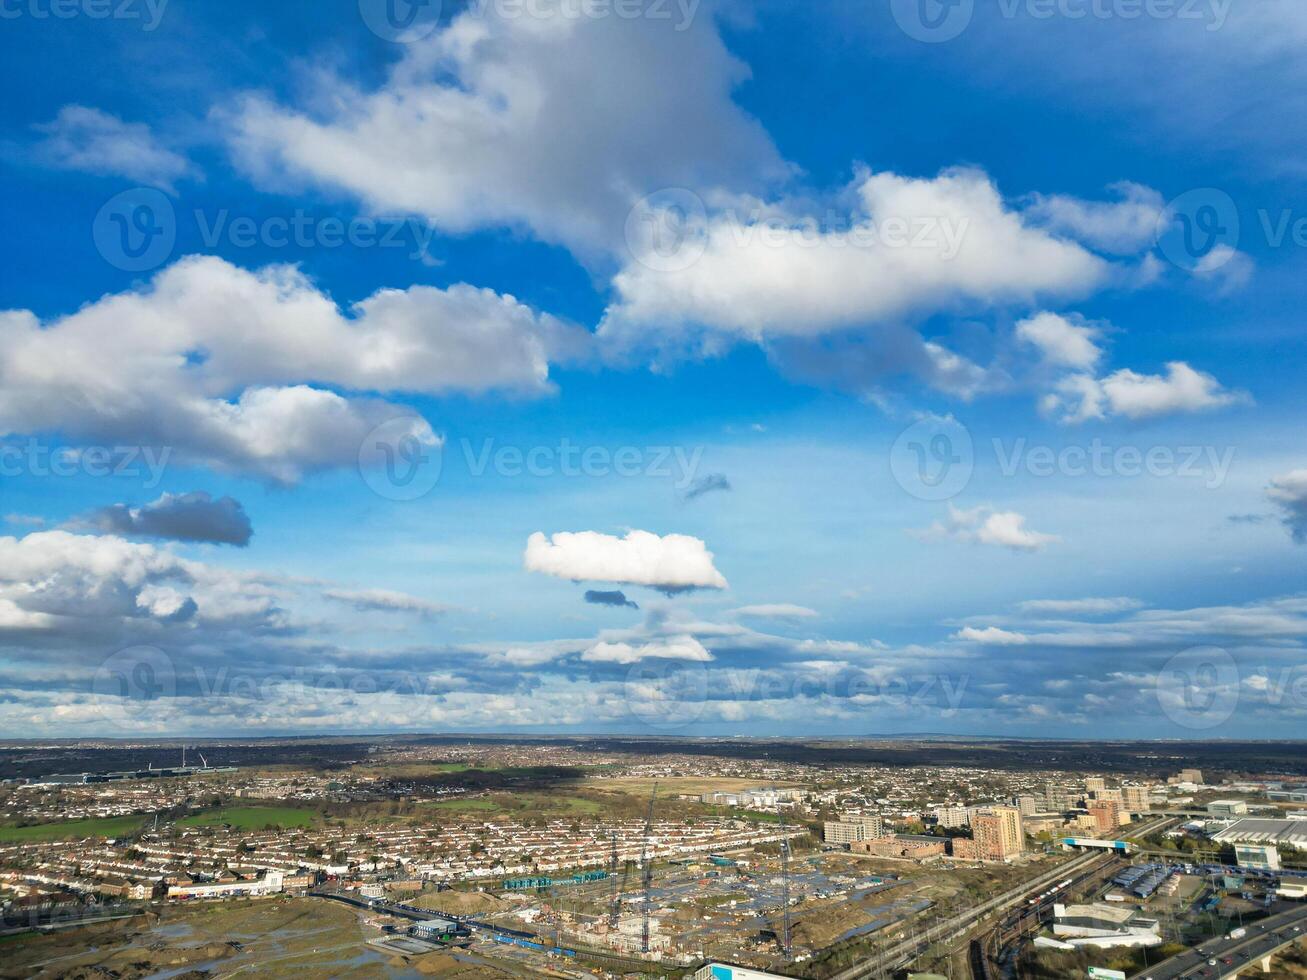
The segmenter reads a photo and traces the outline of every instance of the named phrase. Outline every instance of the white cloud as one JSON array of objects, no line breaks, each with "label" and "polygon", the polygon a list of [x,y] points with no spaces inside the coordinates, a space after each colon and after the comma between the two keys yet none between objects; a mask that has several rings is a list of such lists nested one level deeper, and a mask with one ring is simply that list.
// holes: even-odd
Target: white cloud
[{"label": "white cloud", "polygon": [[1214,247],[1198,261],[1192,270],[1192,274],[1195,278],[1212,284],[1219,295],[1228,295],[1242,288],[1250,282],[1254,273],[1255,263],[1249,255],[1226,244],[1221,244]]},{"label": "white cloud", "polygon": [[1158,224],[1166,212],[1166,205],[1160,193],[1150,188],[1130,182],[1122,182],[1111,186],[1120,199],[1115,201],[1088,201],[1063,195],[1034,194],[1024,211],[1025,217],[1056,234],[1068,236],[1102,251],[1119,255],[1131,255],[1149,249],[1156,240]]},{"label": "white cloud", "polygon": [[397,591],[377,588],[361,589],[349,589],[333,588],[323,592],[324,597],[350,606],[357,610],[364,611],[368,610],[412,613],[422,616],[436,616],[448,611],[449,607],[445,605]]},{"label": "white cloud", "polygon": [[1038,349],[1043,360],[1050,365],[1083,370],[1092,370],[1103,354],[1097,342],[1100,335],[1099,329],[1051,312],[1041,312],[1016,324],[1015,332],[1018,339],[1032,345]]},{"label": "white cloud", "polygon": [[[547,393],[550,358],[574,354],[589,335],[502,295],[464,285],[381,290],[355,305],[347,316],[299,270],[281,265],[248,272],[217,258],[191,256],[158,273],[148,288],[104,297],[74,313],[42,323],[29,311],[0,312],[0,432],[59,430],[75,441],[172,447],[180,457],[292,483],[308,470],[353,463],[366,433],[385,420],[413,413],[371,398],[347,396],[321,386],[361,392],[472,393],[501,390],[532,394]],[[413,416],[411,432],[429,446],[438,442],[426,422]]]},{"label": "white cloud", "polygon": [[790,603],[772,603],[745,606],[732,610],[733,615],[744,617],[776,619],[793,619],[814,618],[819,615],[816,611],[810,608]]},{"label": "white cloud", "polygon": [[1058,383],[1056,391],[1045,404],[1049,407],[1062,412],[1063,421],[1078,422],[1117,415],[1136,420],[1176,413],[1207,411],[1248,401],[1246,393],[1225,389],[1216,378],[1181,361],[1167,363],[1165,374],[1142,374],[1129,369],[1120,369],[1099,380],[1086,375],[1071,375]]},{"label": "white cloud", "polygon": [[41,531],[20,538],[0,537],[0,601],[11,613],[3,618],[8,628],[38,628],[79,634],[112,633],[119,625],[144,619],[162,623],[194,621],[207,626],[280,626],[281,618],[272,596],[264,586],[241,575],[180,558],[170,551],[108,535],[80,535],[62,531]]},{"label": "white cloud", "polygon": [[1029,644],[1030,640],[1028,636],[1019,632],[1009,631],[994,627],[981,628],[965,627],[954,634],[953,638],[964,641],[996,646],[1012,646]]},{"label": "white cloud", "polygon": [[673,534],[662,536],[642,530],[631,530],[622,538],[592,531],[555,533],[550,537],[538,531],[529,537],[524,557],[525,569],[575,581],[595,581],[642,585],[665,591],[705,588],[722,589],[727,587],[727,581],[714,566],[713,557],[702,540],[687,535]]},{"label": "white cloud", "polygon": [[350,192],[374,210],[422,215],[441,229],[457,232],[500,226],[524,226],[541,238],[585,253],[616,248],[632,203],[649,192],[668,187],[750,186],[762,175],[788,172],[763,129],[732,102],[730,93],[749,73],[724,47],[707,4],[686,24],[654,18],[594,17],[545,1],[542,16],[498,17],[496,3],[474,5],[429,38],[409,45],[380,88],[366,92],[340,79],[314,79],[324,111],[314,113],[283,107],[262,96],[247,97],[234,112],[222,116],[237,162],[264,184],[302,179]]},{"label": "white cloud", "polygon": [[1266,490],[1267,497],[1281,509],[1283,522],[1290,531],[1294,541],[1300,543],[1307,543],[1307,469],[1297,469],[1272,479]]},{"label": "white cloud", "polygon": [[833,331],[944,311],[984,309],[1004,303],[1028,303],[1039,297],[1069,297],[1090,293],[1113,276],[1112,266],[1082,247],[1025,224],[1020,214],[1008,208],[986,173],[958,168],[927,180],[887,173],[862,174],[848,193],[855,201],[847,231],[821,230],[805,213],[791,213],[783,206],[761,209],[761,218],[724,212],[687,225],[683,247],[704,253],[684,270],[660,271],[656,260],[632,261],[613,279],[618,299],[608,310],[600,333],[615,344],[666,343],[678,333],[698,329],[753,339],[819,335]]},{"label": "white cloud", "polygon": [[115,116],[96,109],[77,105],[67,105],[60,110],[53,121],[35,127],[46,136],[33,149],[34,157],[49,166],[107,176],[119,176],[172,191],[177,180],[198,173],[193,165],[184,157],[162,146],[146,125],[126,122]]},{"label": "white cloud", "polygon": [[960,509],[950,504],[947,521],[934,523],[930,528],[920,533],[921,537],[928,539],[941,539],[945,538],[979,544],[998,546],[1020,551],[1039,551],[1049,544],[1061,541],[1056,535],[1041,533],[1026,528],[1024,515],[1010,511],[1000,511],[988,506],[980,506],[968,510]]},{"label": "white cloud", "polygon": [[630,664],[649,659],[667,659],[698,662],[708,662],[714,659],[698,640],[691,636],[681,635],[635,645],[625,642],[613,642],[601,641],[588,648],[581,656],[582,661]]},{"label": "white cloud", "polygon": [[1018,607],[1024,612],[1040,614],[1067,615],[1091,615],[1119,613],[1141,608],[1143,603],[1136,599],[1128,597],[1092,597],[1075,599],[1050,599],[1028,600],[1018,603]]}]

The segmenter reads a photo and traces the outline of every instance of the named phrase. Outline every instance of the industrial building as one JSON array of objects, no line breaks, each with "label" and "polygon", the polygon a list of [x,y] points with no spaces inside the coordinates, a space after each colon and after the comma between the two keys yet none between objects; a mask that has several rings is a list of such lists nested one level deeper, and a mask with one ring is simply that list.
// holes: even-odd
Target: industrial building
[{"label": "industrial building", "polygon": [[1104,904],[1072,905],[1054,904],[1054,935],[1071,945],[1107,948],[1118,946],[1153,946],[1162,942],[1157,920],[1143,917],[1136,909]]},{"label": "industrial building", "polygon": [[1248,814],[1248,806],[1245,801],[1234,799],[1223,799],[1209,802],[1206,807],[1207,812],[1213,816],[1234,817]]},{"label": "industrial building", "polygon": [[1213,839],[1219,842],[1244,843],[1285,844],[1307,849],[1307,820],[1289,820],[1254,818],[1242,818],[1213,835]]},{"label": "industrial building", "polygon": [[1258,870],[1275,871],[1281,868],[1279,851],[1274,845],[1236,844],[1235,848],[1236,862],[1238,866]]}]

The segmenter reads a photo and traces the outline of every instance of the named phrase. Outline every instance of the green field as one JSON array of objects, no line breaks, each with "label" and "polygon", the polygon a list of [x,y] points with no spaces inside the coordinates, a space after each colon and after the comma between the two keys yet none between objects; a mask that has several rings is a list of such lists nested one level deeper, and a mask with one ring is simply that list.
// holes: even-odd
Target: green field
[{"label": "green field", "polygon": [[131,833],[143,823],[145,817],[137,815],[119,817],[79,820],[39,824],[25,827],[9,826],[0,827],[0,842],[40,841],[83,838],[95,836],[116,837]]},{"label": "green field", "polygon": [[471,799],[456,799],[437,802],[431,805],[437,809],[455,812],[490,811],[495,811],[501,809],[494,801],[482,798],[473,798]]},{"label": "green field", "polygon": [[207,827],[227,825],[239,830],[258,830],[270,826],[284,829],[311,826],[317,817],[314,811],[298,808],[280,807],[250,806],[214,809],[177,820],[178,826],[195,827]]}]

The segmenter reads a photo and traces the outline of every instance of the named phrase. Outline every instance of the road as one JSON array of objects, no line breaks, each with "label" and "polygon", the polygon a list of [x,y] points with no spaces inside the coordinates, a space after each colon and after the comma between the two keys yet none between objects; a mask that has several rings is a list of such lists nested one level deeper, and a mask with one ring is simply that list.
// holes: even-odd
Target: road
[{"label": "road", "polygon": [[1226,980],[1242,973],[1249,976],[1260,973],[1260,960],[1307,936],[1307,904],[1263,919],[1246,927],[1246,935],[1236,940],[1221,937],[1211,940],[1148,969],[1138,976],[1144,980],[1179,980],[1183,978],[1207,978],[1211,980]]}]

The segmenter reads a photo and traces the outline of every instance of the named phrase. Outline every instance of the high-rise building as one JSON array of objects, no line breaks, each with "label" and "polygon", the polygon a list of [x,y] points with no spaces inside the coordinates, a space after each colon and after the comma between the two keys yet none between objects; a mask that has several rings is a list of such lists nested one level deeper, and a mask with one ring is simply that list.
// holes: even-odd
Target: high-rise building
[{"label": "high-rise building", "polygon": [[986,860],[1006,860],[1024,852],[1024,835],[1019,808],[1007,806],[996,806],[985,810],[973,816],[971,821],[974,841],[981,857]]},{"label": "high-rise building", "polygon": [[845,820],[849,822],[855,822],[861,825],[863,829],[863,840],[872,840],[883,836],[884,832],[883,818],[878,814],[860,814],[855,816],[846,816]]},{"label": "high-rise building", "polygon": [[845,821],[825,821],[823,829],[823,839],[826,844],[849,844],[866,839],[865,828],[861,823],[857,823]]},{"label": "high-rise building", "polygon": [[1107,788],[1105,779],[1101,777],[1089,777],[1085,779],[1085,788],[1087,793],[1091,793],[1104,790]]},{"label": "high-rise building", "polygon": [[1093,818],[1096,831],[1102,833],[1113,833],[1121,824],[1121,803],[1114,800],[1091,800],[1088,804],[1087,808],[1091,817]]},{"label": "high-rise building", "polygon": [[1072,806],[1072,796],[1064,786],[1053,782],[1049,782],[1044,785],[1043,795],[1044,799],[1043,803],[1045,811],[1054,812],[1063,812]]},{"label": "high-rise building", "polygon": [[1204,785],[1203,776],[1201,769],[1189,768],[1181,770],[1179,774],[1180,781],[1184,782],[1193,783],[1197,785]]},{"label": "high-rise building", "polygon": [[1038,812],[1038,803],[1034,796],[1027,795],[1017,796],[1015,803],[1022,817],[1031,816]]},{"label": "high-rise building", "polygon": [[934,809],[934,815],[938,826],[942,828],[954,828],[966,826],[970,822],[971,812],[969,808],[952,806],[953,807],[938,807]]},{"label": "high-rise building", "polygon": [[1125,811],[1132,813],[1147,813],[1150,809],[1150,794],[1148,788],[1143,786],[1124,786],[1122,790],[1122,799]]}]

